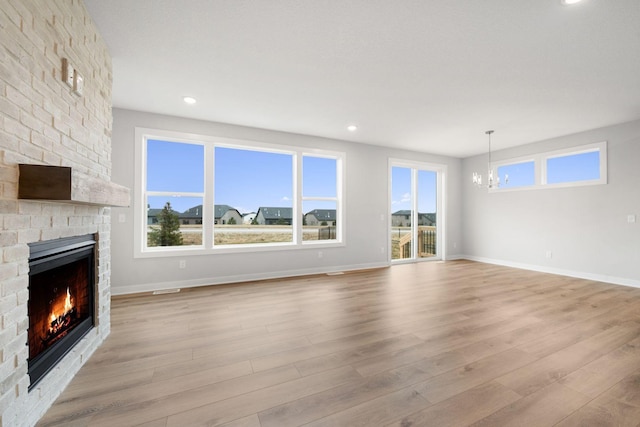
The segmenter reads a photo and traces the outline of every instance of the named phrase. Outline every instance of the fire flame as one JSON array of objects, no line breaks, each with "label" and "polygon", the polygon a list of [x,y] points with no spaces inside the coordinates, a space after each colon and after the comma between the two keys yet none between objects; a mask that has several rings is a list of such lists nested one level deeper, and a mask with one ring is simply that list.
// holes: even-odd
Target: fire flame
[{"label": "fire flame", "polygon": [[57,313],[52,312],[49,319],[51,323],[55,322],[58,318],[62,317],[67,313],[73,308],[73,306],[71,302],[71,296],[69,288],[67,287],[66,295],[63,312],[58,315],[55,314]]},{"label": "fire flame", "polygon": [[66,297],[62,309],[53,309],[50,315],[49,320],[49,334],[57,334],[61,331],[67,326],[68,326],[71,320],[71,315],[73,315],[74,308],[72,302],[71,294],[69,288],[67,287]]},{"label": "fire flame", "polygon": [[67,295],[65,301],[65,305],[64,307],[65,313],[69,312],[73,307],[71,303],[71,296],[68,286],[67,289]]}]

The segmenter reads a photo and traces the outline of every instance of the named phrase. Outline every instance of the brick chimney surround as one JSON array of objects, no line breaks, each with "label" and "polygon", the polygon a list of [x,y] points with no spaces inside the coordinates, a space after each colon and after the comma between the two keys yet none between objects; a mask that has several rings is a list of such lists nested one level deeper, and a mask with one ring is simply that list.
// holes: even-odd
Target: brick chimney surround
[{"label": "brick chimney surround", "polygon": [[[128,190],[111,182],[112,70],[110,54],[82,0],[0,0],[0,45],[0,164],[0,426],[34,426],[82,366],[110,333],[110,238],[111,206],[128,204]],[[29,323],[27,312],[29,276],[29,244],[66,237],[88,235],[95,235],[97,239],[95,301],[95,327],[29,392],[27,332]],[[20,173],[21,165],[53,166],[72,177],[69,200],[24,195],[26,175]],[[66,84],[63,68],[67,63],[83,79],[77,86]],[[36,185],[47,189],[51,182],[47,177],[44,182]]]}]

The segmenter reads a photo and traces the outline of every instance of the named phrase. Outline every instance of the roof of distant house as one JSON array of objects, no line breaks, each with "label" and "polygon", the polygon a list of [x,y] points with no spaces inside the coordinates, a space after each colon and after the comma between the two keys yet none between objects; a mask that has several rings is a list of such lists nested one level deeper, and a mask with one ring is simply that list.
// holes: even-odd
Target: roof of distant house
[{"label": "roof of distant house", "polygon": [[[411,215],[412,211],[410,210],[399,210],[393,213],[391,214],[393,215]],[[419,211],[418,215],[421,216],[432,216],[435,218],[436,213],[420,213]]]},{"label": "roof of distant house", "polygon": [[258,209],[258,213],[262,213],[262,216],[266,219],[292,219],[292,208],[288,207],[261,207]]},{"label": "roof of distant house", "polygon": [[202,217],[203,209],[203,205],[198,205],[188,209],[182,213],[181,212],[180,216],[185,217],[193,217],[200,218]]},{"label": "roof of distant house", "polygon": [[[203,212],[203,205],[201,204],[190,208],[181,213],[173,210],[171,211],[182,218],[202,218]],[[221,217],[230,210],[238,210],[228,205],[223,204],[219,205],[214,205],[214,217],[217,219]],[[154,217],[159,215],[162,209],[147,209],[147,217]],[[239,216],[241,214],[238,212]]]},{"label": "roof of distant house", "polygon": [[315,209],[311,211],[310,211],[304,215],[312,215],[318,220],[324,220],[335,221],[336,219],[336,210],[334,209]]},{"label": "roof of distant house", "polygon": [[147,211],[147,216],[150,217],[154,217],[158,216],[163,209],[152,208],[148,208]]},{"label": "roof of distant house", "polygon": [[215,219],[220,218],[226,214],[229,210],[235,210],[240,216],[240,213],[234,208],[228,205],[220,204],[222,205],[214,205],[214,215]]}]

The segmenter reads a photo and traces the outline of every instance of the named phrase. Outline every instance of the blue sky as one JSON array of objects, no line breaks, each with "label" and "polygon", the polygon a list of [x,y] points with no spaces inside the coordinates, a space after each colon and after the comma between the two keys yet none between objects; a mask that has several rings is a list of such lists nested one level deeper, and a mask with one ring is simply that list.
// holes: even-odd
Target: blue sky
[{"label": "blue sky", "polygon": [[[599,161],[600,157],[597,151],[548,158],[546,161],[547,177],[547,184],[553,184],[576,181],[593,180],[599,178]],[[500,188],[513,188],[523,186],[535,185],[535,176],[534,161],[527,161],[529,162],[518,163],[501,166],[498,169],[498,174],[500,178]],[[508,175],[508,182],[505,182],[505,175]]]},{"label": "blue sky", "polygon": [[[402,167],[393,167],[391,180],[392,184],[391,196],[392,200],[391,213],[395,212],[399,210],[410,210],[412,206],[411,193],[411,169]],[[419,213],[435,213],[437,196],[436,191],[436,172],[420,170],[418,172],[418,209]]]},{"label": "blue sky", "polygon": [[[226,204],[236,208],[242,213],[256,212],[260,206],[279,207],[291,207],[294,195],[292,191],[292,157],[288,154],[215,147],[215,204]],[[147,147],[147,185],[149,191],[204,192],[204,149],[202,145],[149,140]],[[599,178],[599,152],[589,152],[580,154],[547,159],[548,183],[586,180]],[[303,197],[336,197],[336,160],[318,157],[303,157]],[[411,169],[394,167],[392,171],[392,212],[411,208]],[[534,170],[533,161],[502,166],[498,170],[502,187],[515,187],[534,184]],[[436,172],[420,171],[418,179],[419,192],[418,209],[421,213],[436,212]],[[169,197],[174,210],[181,212],[203,203],[201,198],[183,197]],[[314,209],[335,209],[335,203],[323,201],[303,201],[302,212],[306,213]],[[152,197],[149,201],[152,208],[162,208],[167,198]],[[504,174],[509,174],[509,182],[505,185]]]},{"label": "blue sky", "polygon": [[284,154],[223,148],[217,147],[215,151],[215,204],[226,204],[237,209],[242,213],[256,212],[260,206],[273,207],[291,207],[293,198],[292,187],[292,155]]},{"label": "blue sky", "polygon": [[497,172],[499,179],[499,184],[501,188],[512,188],[533,185],[535,184],[535,165],[533,161],[528,162],[512,164],[498,167]]},{"label": "blue sky", "polygon": [[[292,156],[288,154],[215,147],[215,165],[214,190],[215,204],[226,204],[237,209],[242,213],[256,212],[260,206],[276,207],[292,207],[294,196],[293,192]],[[204,146],[195,144],[185,144],[154,140],[149,140],[147,146],[147,187],[149,191],[204,192]],[[303,196],[314,197],[336,197],[336,159],[305,156],[303,160]],[[171,197],[169,200],[174,210],[181,212],[202,203],[202,198],[180,197]],[[317,208],[328,209],[335,209],[335,203],[323,201],[303,201],[303,213]],[[149,200],[152,208],[161,208],[167,199],[166,197],[154,197]]]},{"label": "blue sky", "polygon": [[551,158],[547,160],[547,182],[550,184],[573,181],[579,181],[600,179],[600,157],[598,152],[593,151],[574,155]]}]

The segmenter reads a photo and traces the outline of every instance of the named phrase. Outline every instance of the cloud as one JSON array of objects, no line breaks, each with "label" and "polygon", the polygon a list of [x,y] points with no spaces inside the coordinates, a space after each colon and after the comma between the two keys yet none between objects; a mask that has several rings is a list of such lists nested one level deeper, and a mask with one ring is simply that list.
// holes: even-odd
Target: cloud
[{"label": "cloud", "polygon": [[406,203],[411,201],[411,194],[409,193],[404,193],[399,201],[396,200],[392,201],[392,204],[397,204]]},{"label": "cloud", "polygon": [[289,197],[285,196],[281,198],[281,201],[289,201],[290,199]]}]

